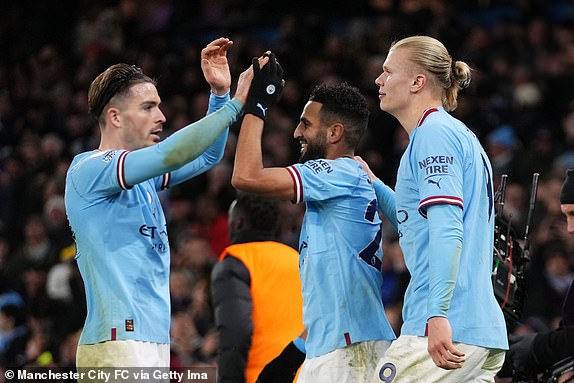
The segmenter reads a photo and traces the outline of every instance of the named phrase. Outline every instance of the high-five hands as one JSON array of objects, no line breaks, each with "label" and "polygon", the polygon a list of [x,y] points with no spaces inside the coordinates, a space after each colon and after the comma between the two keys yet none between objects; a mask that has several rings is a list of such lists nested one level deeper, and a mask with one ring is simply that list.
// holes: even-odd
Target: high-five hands
[{"label": "high-five hands", "polygon": [[233,42],[227,38],[218,38],[207,45],[201,52],[201,67],[205,78],[211,87],[211,91],[219,95],[222,95],[229,91],[231,84],[231,76],[227,58],[227,51],[233,44]]},{"label": "high-five hands", "polygon": [[264,120],[265,120],[269,106],[278,100],[285,83],[283,76],[283,69],[277,60],[274,53],[267,52],[260,58],[254,58],[252,62],[253,78],[246,102],[244,108],[246,114],[252,114]]}]

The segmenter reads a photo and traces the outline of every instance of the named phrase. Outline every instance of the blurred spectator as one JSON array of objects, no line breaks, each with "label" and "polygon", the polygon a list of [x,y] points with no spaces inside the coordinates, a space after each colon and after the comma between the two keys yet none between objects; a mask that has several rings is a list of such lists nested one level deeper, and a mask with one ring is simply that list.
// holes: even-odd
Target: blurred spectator
[{"label": "blurred spectator", "polygon": [[45,202],[43,212],[43,222],[45,222],[48,237],[53,245],[58,251],[73,243],[72,233],[67,220],[64,203],[64,199],[62,195],[54,195]]},{"label": "blurred spectator", "polygon": [[209,276],[212,268],[216,261],[216,258],[209,243],[205,238],[197,236],[192,232],[188,231],[181,235],[177,242],[176,249],[171,267],[180,267],[184,268],[193,275],[193,282],[194,282],[205,276]]},{"label": "blurred spectator", "polygon": [[57,253],[47,234],[46,228],[40,217],[36,216],[31,216],[26,222],[24,229],[24,241],[7,260],[6,269],[6,276],[15,284],[28,268],[33,267],[37,270],[42,270],[46,271],[57,261]]},{"label": "blurred spectator", "polygon": [[547,245],[539,257],[535,258],[529,268],[529,272],[527,276],[527,287],[526,294],[527,298],[525,302],[523,317],[537,317],[548,323],[550,328],[556,328],[560,319],[562,311],[562,304],[570,285],[574,279],[574,274],[571,269],[568,256],[562,243],[558,242],[554,242]]},{"label": "blurred spectator", "polygon": [[193,284],[193,276],[189,271],[184,268],[172,268],[170,275],[170,293],[171,309],[174,314],[188,309],[192,301],[192,297],[191,293]]},{"label": "blurred spectator", "polygon": [[517,140],[515,134],[511,126],[503,125],[491,132],[486,138],[486,151],[492,163],[493,175],[493,179],[498,180],[502,174],[512,174],[516,164],[517,156],[516,158]]},{"label": "blurred spectator", "polygon": [[0,307],[0,365],[15,367],[19,367],[23,365],[25,361],[25,355],[27,343],[30,335],[26,323],[26,315],[23,307],[16,305],[9,304]]},{"label": "blurred spectator", "polygon": [[197,235],[206,239],[210,245],[212,254],[219,254],[229,243],[227,235],[227,214],[220,207],[217,200],[212,198],[210,194],[205,193],[200,195],[196,199],[196,204],[194,212],[194,216],[190,226],[191,230]]},{"label": "blurred spectator", "polygon": [[58,349],[58,365],[66,370],[75,370],[76,362],[76,351],[80,335],[80,330],[76,330],[68,333],[63,339]]}]

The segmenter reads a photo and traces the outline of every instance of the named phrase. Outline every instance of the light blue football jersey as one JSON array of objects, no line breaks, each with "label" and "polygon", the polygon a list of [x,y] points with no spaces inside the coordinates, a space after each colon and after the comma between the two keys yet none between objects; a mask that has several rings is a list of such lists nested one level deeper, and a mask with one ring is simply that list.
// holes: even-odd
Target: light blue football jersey
[{"label": "light blue football jersey", "polygon": [[377,212],[376,195],[368,177],[357,162],[350,158],[339,158],[335,160],[313,160],[287,167],[295,183],[295,203],[306,201],[306,211],[301,231],[299,248],[300,258],[299,263],[304,303],[303,318],[308,335],[305,345],[308,358],[319,356],[357,342],[375,340],[394,340],[395,335],[385,316],[381,290],[383,279],[380,270],[382,256],[381,243],[381,222]]},{"label": "light blue football jersey", "polygon": [[[180,141],[176,133],[156,145],[131,152],[124,150],[93,151],[79,154],[73,160],[67,173],[65,199],[68,218],[75,237],[77,249],[76,259],[84,282],[87,302],[87,316],[79,343],[92,344],[112,340],[135,340],[169,344],[170,316],[169,272],[170,268],[170,251],[165,217],[157,192],[186,180],[209,169],[221,159],[227,136],[227,128],[208,149],[199,157],[178,169],[171,171],[162,163],[167,149]],[[230,124],[242,107],[235,100],[225,104],[229,97],[211,95],[209,113],[226,105],[209,120],[209,124]],[[194,124],[207,123],[202,119]]]},{"label": "light blue football jersey", "polygon": [[404,301],[402,335],[424,336],[428,317],[427,306],[429,290],[429,226],[426,216],[426,208],[434,204],[453,204],[463,209],[463,239],[459,271],[448,313],[448,318],[451,324],[453,341],[489,348],[507,349],[508,345],[505,321],[501,310],[494,296],[491,278],[493,259],[494,216],[492,170],[486,154],[475,135],[461,122],[450,115],[441,107],[428,109],[410,135],[410,142],[403,155],[399,167],[395,191],[399,240],[411,278]]}]

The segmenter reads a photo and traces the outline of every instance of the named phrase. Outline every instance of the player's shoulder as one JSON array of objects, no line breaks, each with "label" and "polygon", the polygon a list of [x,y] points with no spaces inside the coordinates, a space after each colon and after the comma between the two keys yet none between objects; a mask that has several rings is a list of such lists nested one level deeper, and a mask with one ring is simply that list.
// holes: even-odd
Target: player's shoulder
[{"label": "player's shoulder", "polygon": [[349,173],[355,173],[361,169],[358,162],[348,157],[341,157],[334,159],[321,159],[309,160],[302,164],[293,165],[300,169],[304,169],[304,171],[309,171],[314,174],[335,175]]},{"label": "player's shoulder", "polygon": [[420,123],[416,130],[417,135],[423,135],[431,137],[440,134],[454,134],[456,129],[452,129],[462,123],[452,116],[442,108],[436,108],[436,111],[428,114]]},{"label": "player's shoulder", "polygon": [[112,162],[115,157],[120,155],[125,150],[108,150],[104,151],[100,150],[95,150],[91,151],[85,152],[79,154],[74,157],[70,166],[70,172],[78,171],[78,170],[90,167],[97,167],[104,166]]},{"label": "player's shoulder", "polygon": [[474,133],[461,121],[440,108],[437,113],[431,113],[420,126],[416,128],[411,140],[428,145],[435,145],[439,147],[445,144],[458,146],[475,136]]}]

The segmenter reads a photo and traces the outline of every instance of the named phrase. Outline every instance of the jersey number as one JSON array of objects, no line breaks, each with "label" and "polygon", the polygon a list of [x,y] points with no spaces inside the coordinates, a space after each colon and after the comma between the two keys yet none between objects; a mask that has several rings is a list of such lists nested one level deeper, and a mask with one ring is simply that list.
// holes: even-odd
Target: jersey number
[{"label": "jersey number", "polygon": [[[380,259],[376,255],[376,253],[379,248],[381,242],[382,236],[382,230],[380,227],[375,236],[374,240],[369,243],[358,255],[367,263],[378,270],[381,271],[382,264]],[[364,217],[367,221],[372,222],[374,221],[375,215],[377,212],[377,202],[374,198],[368,205],[366,209]]]},{"label": "jersey number", "polygon": [[378,200],[374,199],[369,202],[369,203],[366,209],[364,217],[367,221],[372,222],[374,221],[375,215],[377,211],[377,201]]},{"label": "jersey number", "polygon": [[488,202],[488,212],[489,222],[490,220],[492,215],[493,209],[493,190],[492,179],[489,168],[485,159],[483,155],[481,153],[482,162],[483,160],[483,165],[485,170],[487,194]]},{"label": "jersey number", "polygon": [[392,363],[385,363],[381,368],[379,372],[379,378],[382,382],[387,383],[389,383],[393,381],[396,375],[396,366]]}]

